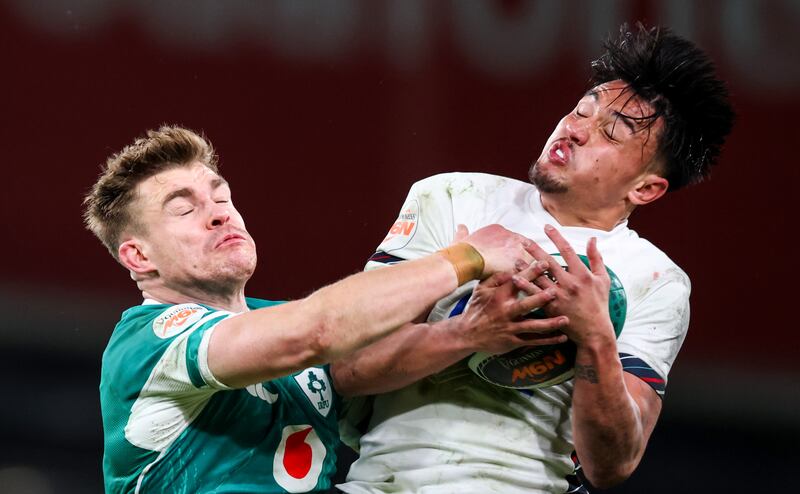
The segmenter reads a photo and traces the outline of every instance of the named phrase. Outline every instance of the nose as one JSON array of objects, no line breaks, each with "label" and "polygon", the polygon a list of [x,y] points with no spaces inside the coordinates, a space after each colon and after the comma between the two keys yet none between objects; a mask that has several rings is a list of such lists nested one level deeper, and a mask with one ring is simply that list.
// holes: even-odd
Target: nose
[{"label": "nose", "polygon": [[574,117],[572,116],[567,118],[565,124],[569,140],[580,146],[584,145],[588,141],[589,135],[590,117]]},{"label": "nose", "polygon": [[210,215],[207,225],[209,229],[219,228],[217,227],[224,226],[230,219],[230,214],[227,207],[227,203],[215,203]]}]

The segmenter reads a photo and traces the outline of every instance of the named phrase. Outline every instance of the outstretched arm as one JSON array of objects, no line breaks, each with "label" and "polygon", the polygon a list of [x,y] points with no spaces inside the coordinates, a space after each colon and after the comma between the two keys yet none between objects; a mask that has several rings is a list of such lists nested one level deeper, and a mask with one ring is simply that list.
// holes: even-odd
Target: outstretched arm
[{"label": "outstretched arm", "polygon": [[439,371],[477,351],[504,353],[520,346],[551,344],[567,340],[566,336],[555,332],[569,321],[564,316],[548,319],[518,320],[521,316],[549,302],[553,296],[553,290],[543,291],[535,287],[530,287],[531,296],[519,299],[515,280],[535,279],[546,270],[546,264],[538,263],[515,275],[508,273],[496,274],[478,285],[474,291],[469,306],[464,314],[434,323],[410,324],[381,340],[332,365],[332,374],[338,392],[345,396],[383,393],[404,387],[422,378]]},{"label": "outstretched arm", "polygon": [[587,252],[590,263],[589,269],[581,262],[573,249],[553,227],[549,226],[544,229],[567,263],[568,270],[564,269],[535,244],[531,244],[531,252],[536,259],[549,261],[552,268],[550,272],[556,282],[542,276],[535,281],[539,287],[555,289],[555,298],[546,308],[548,314],[563,314],[569,316],[570,324],[563,330],[577,346],[572,412],[573,435],[577,454],[586,478],[597,488],[607,488],[628,478],[640,461],[661,409],[661,401],[655,391],[637,377],[624,372],[618,355],[615,335],[608,311],[609,278],[594,238],[588,243]]},{"label": "outstretched arm", "polygon": [[216,379],[229,386],[240,387],[285,375],[308,366],[334,361],[372,342],[413,319],[428,306],[466,281],[511,268],[518,259],[531,258],[524,248],[530,241],[497,225],[480,229],[449,248],[424,258],[385,269],[356,274],[319,290],[304,299],[274,307],[256,310],[223,320],[214,330],[208,347],[208,365]]}]

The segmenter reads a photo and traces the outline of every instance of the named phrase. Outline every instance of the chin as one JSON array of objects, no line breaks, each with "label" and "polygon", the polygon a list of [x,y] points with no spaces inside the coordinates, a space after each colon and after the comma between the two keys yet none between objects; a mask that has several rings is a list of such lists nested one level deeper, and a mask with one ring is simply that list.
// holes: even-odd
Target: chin
[{"label": "chin", "polygon": [[250,255],[248,256],[244,256],[229,264],[229,271],[235,276],[245,279],[249,279],[255,271],[256,263],[256,259],[255,255]]},{"label": "chin", "polygon": [[542,170],[541,166],[538,166],[539,162],[537,160],[531,167],[529,171],[529,180],[540,192],[549,193],[564,193],[568,191],[568,187],[555,177]]},{"label": "chin", "polygon": [[225,293],[239,289],[245,285],[253,274],[253,269],[249,269],[247,266],[235,265],[228,265],[220,267],[212,272],[204,275],[206,280],[203,284],[209,287],[215,287],[211,290]]},{"label": "chin", "polygon": [[230,282],[245,282],[251,277],[255,270],[256,264],[256,256],[254,251],[250,249],[238,249],[234,252],[232,252],[223,259],[217,261],[211,271],[212,277]]}]

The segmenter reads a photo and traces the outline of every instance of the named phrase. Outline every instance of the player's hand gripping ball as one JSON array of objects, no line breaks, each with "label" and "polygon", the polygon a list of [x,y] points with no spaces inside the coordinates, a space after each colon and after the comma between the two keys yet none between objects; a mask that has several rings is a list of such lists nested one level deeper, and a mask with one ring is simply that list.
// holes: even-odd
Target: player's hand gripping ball
[{"label": "player's hand gripping ball", "polygon": [[[476,352],[469,360],[468,364],[471,370],[488,382],[503,387],[515,389],[532,389],[546,387],[561,383],[573,377],[577,347],[570,339],[565,342],[551,345],[521,347],[505,354],[495,355],[483,352]],[[620,336],[626,317],[627,303],[625,291],[620,281],[613,271],[606,267],[611,282],[609,296],[609,313],[616,336]],[[543,318],[547,317],[541,308],[529,313],[525,318]],[[556,254],[552,256],[566,269],[566,263],[560,255]],[[589,267],[589,262],[587,256],[579,255],[581,261]]]}]

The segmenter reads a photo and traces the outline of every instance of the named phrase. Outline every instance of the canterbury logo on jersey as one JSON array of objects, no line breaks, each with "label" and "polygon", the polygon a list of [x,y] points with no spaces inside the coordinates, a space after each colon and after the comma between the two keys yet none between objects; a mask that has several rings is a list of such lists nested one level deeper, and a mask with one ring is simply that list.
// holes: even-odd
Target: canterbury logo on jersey
[{"label": "canterbury logo on jersey", "polygon": [[327,376],[322,369],[312,367],[304,370],[298,374],[294,376],[296,382],[318,412],[322,415],[326,417],[331,409],[332,399],[332,395],[331,386]]},{"label": "canterbury logo on jersey", "polygon": [[182,332],[201,319],[208,309],[196,304],[181,304],[169,308],[156,318],[153,323],[153,330],[156,336],[163,339],[168,339]]},{"label": "canterbury logo on jersey", "polygon": [[262,400],[270,404],[274,403],[278,400],[279,396],[277,393],[273,393],[268,390],[263,384],[259,383],[257,384],[250,385],[245,388],[249,394]]}]

